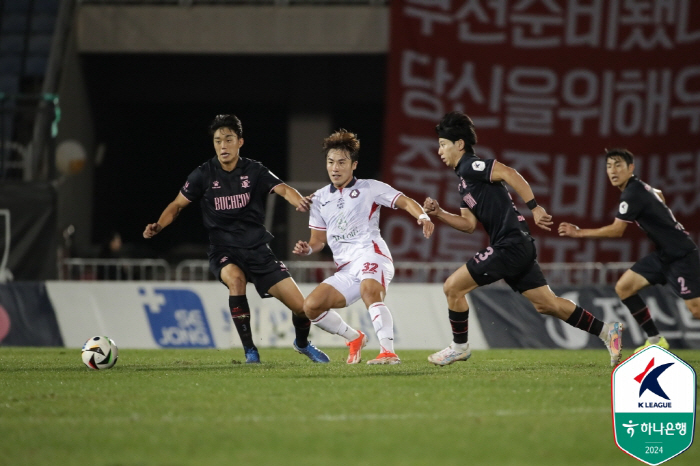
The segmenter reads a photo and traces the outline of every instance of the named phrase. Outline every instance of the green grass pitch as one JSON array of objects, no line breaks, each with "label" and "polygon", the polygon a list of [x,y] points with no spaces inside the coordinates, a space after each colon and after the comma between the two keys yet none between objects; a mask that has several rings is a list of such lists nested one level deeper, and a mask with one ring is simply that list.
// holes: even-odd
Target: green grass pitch
[{"label": "green grass pitch", "polygon": [[[643,465],[617,448],[613,439],[610,400],[611,371],[607,351],[523,350],[475,351],[470,361],[439,368],[427,363],[428,351],[400,351],[404,363],[394,366],[345,365],[345,349],[327,350],[333,361],[328,365],[315,365],[291,349],[261,349],[262,366],[241,365],[243,350],[122,350],[117,365],[111,370],[91,371],[83,366],[78,349],[0,347],[0,466],[50,465],[57,466],[98,464],[102,466],[335,465],[369,466],[408,465]],[[668,465],[700,465],[700,446],[694,445]],[[683,350],[675,353],[698,370],[700,366],[700,351]]]}]

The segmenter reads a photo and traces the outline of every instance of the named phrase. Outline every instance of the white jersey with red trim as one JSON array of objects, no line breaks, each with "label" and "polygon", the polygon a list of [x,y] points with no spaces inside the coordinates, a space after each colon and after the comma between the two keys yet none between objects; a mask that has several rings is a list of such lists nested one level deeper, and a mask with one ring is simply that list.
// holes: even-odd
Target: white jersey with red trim
[{"label": "white jersey with red trim", "polygon": [[337,189],[331,184],[315,192],[310,212],[309,227],[316,230],[326,231],[327,241],[333,253],[335,263],[340,269],[362,255],[369,248],[391,259],[391,255],[387,246],[380,234],[379,223],[380,205],[396,209],[395,203],[402,193],[385,183],[375,180],[354,178],[344,189]]}]

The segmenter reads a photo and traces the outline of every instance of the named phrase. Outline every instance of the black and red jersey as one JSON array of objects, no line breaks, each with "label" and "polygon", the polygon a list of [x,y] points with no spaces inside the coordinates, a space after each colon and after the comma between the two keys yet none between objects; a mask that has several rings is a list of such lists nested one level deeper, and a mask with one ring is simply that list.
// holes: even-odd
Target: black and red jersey
[{"label": "black and red jersey", "polygon": [[670,210],[651,186],[639,180],[636,176],[632,176],[621,194],[616,217],[627,222],[634,222],[643,229],[659,251],[660,259],[665,262],[671,262],[686,255],[697,248],[695,244],[690,238],[684,228],[675,218]]},{"label": "black and red jersey", "polygon": [[484,160],[478,157],[473,153],[465,153],[455,168],[456,174],[460,177],[459,190],[462,201],[460,207],[470,209],[478,221],[482,223],[490,239],[491,245],[522,241],[524,236],[529,237],[529,229],[525,219],[516,208],[504,182],[491,182],[491,176],[496,160],[492,159]]},{"label": "black and red jersey", "polygon": [[258,161],[240,157],[234,170],[224,171],[217,157],[214,157],[192,171],[180,192],[191,202],[200,201],[204,224],[209,234],[210,243],[215,246],[231,246],[239,248],[253,248],[265,243],[269,243],[274,237],[264,226],[267,194],[275,187],[283,182]]}]

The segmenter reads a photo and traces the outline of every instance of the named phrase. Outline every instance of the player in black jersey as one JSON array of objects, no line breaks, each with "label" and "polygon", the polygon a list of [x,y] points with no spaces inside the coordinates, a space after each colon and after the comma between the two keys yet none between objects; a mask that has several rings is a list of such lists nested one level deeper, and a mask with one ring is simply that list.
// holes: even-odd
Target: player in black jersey
[{"label": "player in black jersey", "polygon": [[144,238],[151,238],[175,220],[179,213],[192,202],[199,201],[210,241],[209,255],[210,269],[219,280],[228,287],[230,311],[243,345],[247,363],[260,363],[259,352],[254,344],[250,324],[250,312],[246,294],[246,283],[252,282],[262,298],[275,296],[293,312],[292,320],[297,336],[293,344],[296,351],[305,355],[315,362],[329,363],[328,356],[308,341],[310,322],[303,310],[304,297],[283,263],[276,258],[268,244],[273,238],[264,225],[266,195],[273,192],[281,196],[299,211],[308,213],[311,202],[282,181],[259,162],[239,156],[239,151],[244,142],[241,122],[235,115],[218,115],[211,124],[210,130],[217,155],[192,171],[176,199],[167,206],[156,223],[147,225],[143,234]]},{"label": "player in black jersey", "polygon": [[434,199],[426,198],[424,210],[453,228],[472,234],[478,222],[482,223],[490,239],[490,246],[479,252],[445,281],[444,288],[448,303],[448,311],[453,333],[453,344],[427,358],[435,365],[447,365],[457,361],[466,361],[471,355],[468,341],[468,305],[465,295],[478,287],[504,279],[512,289],[526,297],[540,313],[554,316],[575,327],[601,337],[610,353],[612,367],[620,362],[623,325],[617,322],[605,323],[571,301],[556,296],[549,287],[536,259],[536,249],[525,219],[517,210],[504,184],[510,185],[527,204],[533,214],[535,225],[548,231],[553,222],[543,207],[537,204],[529,184],[517,171],[494,160],[483,160],[475,155],[472,146],[476,144],[476,135],[471,118],[460,112],[452,112],[445,115],[436,127],[440,147],[438,153],[445,164],[454,169],[459,179],[459,191],[462,199],[460,215],[444,211]]},{"label": "player in black jersey", "polygon": [[611,183],[622,191],[617,214],[612,224],[596,229],[581,229],[575,225],[563,221],[558,228],[559,235],[577,238],[613,238],[622,236],[628,224],[634,222],[641,227],[656,246],[656,250],[637,262],[621,276],[615,287],[615,291],[636,320],[648,335],[647,341],[637,351],[653,343],[668,349],[668,342],[659,332],[646,305],[637,292],[652,284],[670,284],[676,294],[683,299],[695,318],[700,319],[700,258],[697,247],[666,205],[661,191],[650,186],[634,176],[634,155],[626,149],[612,149],[606,153],[606,170]]}]

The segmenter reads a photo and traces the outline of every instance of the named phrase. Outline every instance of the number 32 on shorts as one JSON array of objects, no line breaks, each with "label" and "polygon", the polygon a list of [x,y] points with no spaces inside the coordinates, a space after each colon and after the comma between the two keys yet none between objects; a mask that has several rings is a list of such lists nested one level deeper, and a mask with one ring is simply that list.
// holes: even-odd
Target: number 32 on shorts
[{"label": "number 32 on shorts", "polygon": [[367,262],[363,264],[364,268],[362,269],[362,273],[376,273],[379,264]]},{"label": "number 32 on shorts", "polygon": [[484,253],[478,253],[474,256],[476,263],[478,263],[485,260],[490,256],[492,255],[494,251],[492,247],[487,247]]}]

